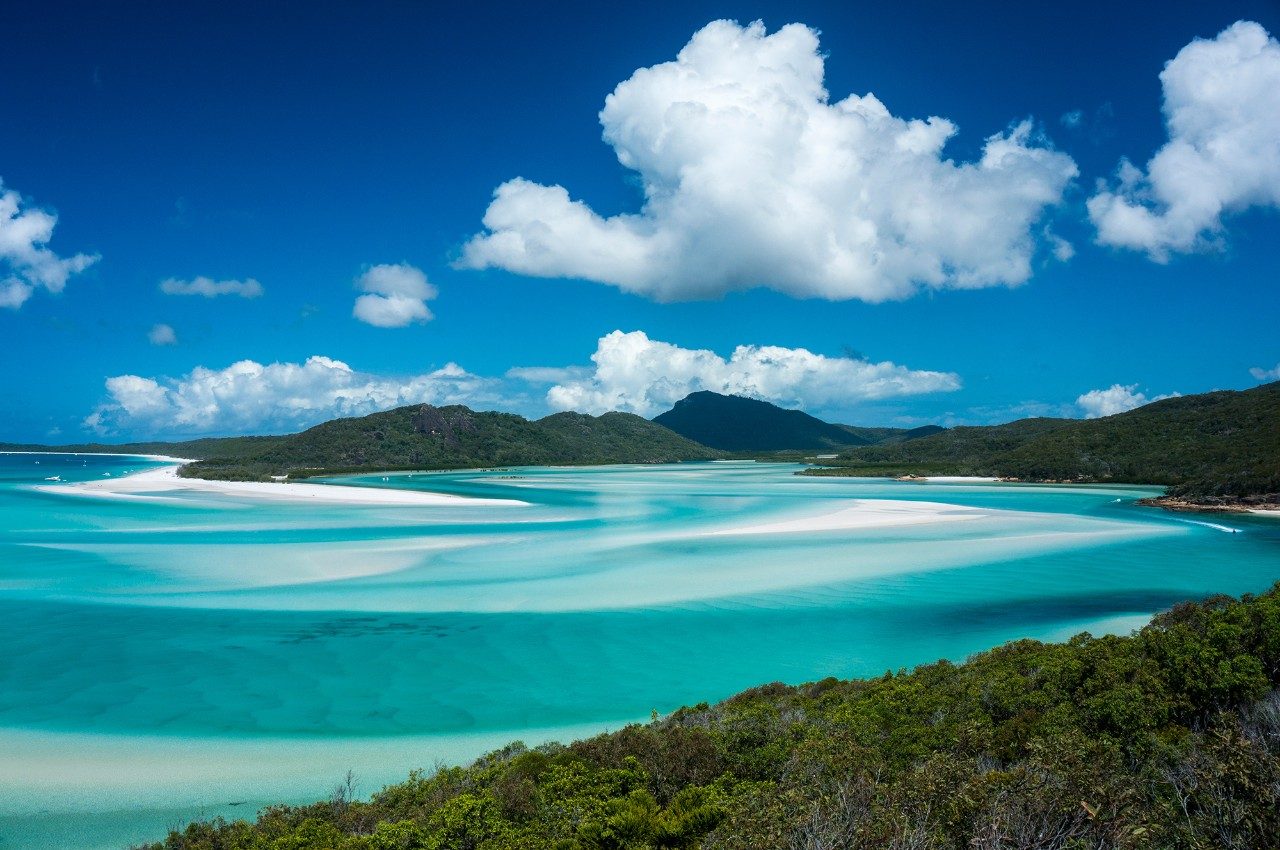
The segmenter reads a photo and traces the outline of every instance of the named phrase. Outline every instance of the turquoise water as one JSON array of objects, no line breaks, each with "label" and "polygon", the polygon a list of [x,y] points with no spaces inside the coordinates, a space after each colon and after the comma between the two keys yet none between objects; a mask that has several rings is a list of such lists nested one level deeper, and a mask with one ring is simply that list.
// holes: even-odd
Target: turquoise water
[{"label": "turquoise water", "polygon": [[[367,793],[415,768],[466,759],[515,737],[533,741],[580,736],[766,682],[870,675],[943,657],[957,659],[1013,638],[1063,639],[1081,630],[1127,632],[1173,602],[1218,593],[1260,592],[1280,578],[1280,522],[1264,518],[1179,516],[1133,505],[1152,488],[1019,486],[796,477],[797,466],[729,463],[642,467],[546,468],[343,478],[340,482],[512,500],[510,504],[420,506],[318,505],[182,491],[118,498],[73,496],[63,482],[106,479],[156,465],[135,457],[0,454],[0,754],[0,847],[120,847],[200,815],[248,816],[264,801],[323,797],[350,767]],[[945,503],[916,524],[787,532],[787,523],[885,504]]]}]

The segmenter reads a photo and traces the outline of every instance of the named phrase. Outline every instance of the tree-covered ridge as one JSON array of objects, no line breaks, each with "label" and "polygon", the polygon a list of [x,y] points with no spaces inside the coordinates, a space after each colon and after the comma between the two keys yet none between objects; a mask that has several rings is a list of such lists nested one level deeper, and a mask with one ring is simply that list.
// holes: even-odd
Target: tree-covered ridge
[{"label": "tree-covered ridge", "polygon": [[827,474],[898,474],[902,473],[992,475],[1033,480],[1108,481],[1170,485],[1170,496],[1201,500],[1254,498],[1280,500],[1280,385],[1279,381],[1245,391],[1224,391],[1167,399],[1116,415],[1095,420],[1029,419],[996,426],[960,427],[906,442],[857,448],[845,451]]},{"label": "tree-covered ridge", "polygon": [[473,411],[464,406],[435,407],[425,404],[403,407],[362,417],[332,420],[271,443],[260,451],[205,460],[182,468],[182,475],[210,478],[261,478],[273,475],[303,476],[320,472],[404,469],[433,469],[523,465],[641,463],[655,463],[711,459],[721,455],[633,414],[608,413],[598,417],[574,413],[558,413],[533,422],[515,414]]},{"label": "tree-covered ridge", "polygon": [[1019,640],[956,665],[941,662],[873,679],[759,687],[713,706],[701,704],[656,721],[565,746],[509,746],[465,767],[414,775],[360,803],[343,787],[324,803],[265,809],[255,823],[198,823],[170,835],[150,850],[579,850],[896,848],[900,850],[1127,848],[1259,848],[1276,846],[1280,826],[1280,585],[1257,597],[1221,598],[1178,606],[1132,637],[1076,637],[1062,645]]}]

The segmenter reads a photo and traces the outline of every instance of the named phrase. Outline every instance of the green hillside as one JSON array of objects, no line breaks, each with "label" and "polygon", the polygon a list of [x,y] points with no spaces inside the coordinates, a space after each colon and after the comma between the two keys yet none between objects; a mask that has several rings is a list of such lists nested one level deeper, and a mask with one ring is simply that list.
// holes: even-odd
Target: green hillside
[{"label": "green hillside", "polygon": [[909,441],[856,448],[842,453],[831,469],[814,471],[820,474],[898,474],[903,473],[992,475],[1037,480],[1145,483],[1169,485],[1171,496],[1201,501],[1280,498],[1280,382],[1244,391],[1223,391],[1162,400],[1128,412],[1096,420],[1029,419],[998,426],[959,427]]},{"label": "green hillside", "polygon": [[148,850],[676,850],[965,850],[1105,848],[1139,850],[1275,847],[1280,824],[1280,587],[1260,596],[1179,605],[1130,638],[1078,636],[1060,645],[1021,640],[976,656],[961,666],[942,662],[873,679],[759,687],[713,706],[703,703],[659,720],[565,746],[512,744],[465,767],[414,775],[359,802],[344,784],[322,803],[266,808],[254,822],[194,823]]},{"label": "green hillside", "polygon": [[856,444],[883,444],[904,442],[921,438],[945,431],[943,427],[935,425],[927,425],[909,429],[882,427],[867,427],[844,425],[838,425],[843,429],[857,437]]},{"label": "green hillside", "polygon": [[434,407],[426,404],[400,408],[363,417],[333,420],[266,445],[261,450],[213,458],[183,467],[182,474],[190,477],[248,479],[279,475],[297,477],[324,472],[402,469],[434,469],[524,465],[567,464],[654,463],[712,459],[721,455],[640,417],[623,413],[608,413],[598,417],[574,413],[558,413],[533,422],[515,414],[473,411],[463,406]]},{"label": "green hillside", "polygon": [[653,421],[703,445],[731,452],[756,452],[798,450],[832,450],[871,443],[895,433],[894,429],[861,429],[828,423],[797,410],[788,410],[766,402],[739,396],[724,395],[708,391],[699,391],[691,394],[676,403],[672,409],[656,417]]}]

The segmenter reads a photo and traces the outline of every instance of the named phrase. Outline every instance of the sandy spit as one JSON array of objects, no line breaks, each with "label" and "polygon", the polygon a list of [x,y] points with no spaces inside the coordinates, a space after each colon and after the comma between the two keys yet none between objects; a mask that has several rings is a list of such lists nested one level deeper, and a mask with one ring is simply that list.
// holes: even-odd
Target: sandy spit
[{"label": "sandy spit", "polygon": [[840,503],[845,506],[835,511],[774,522],[727,528],[706,532],[708,536],[828,532],[971,520],[988,516],[988,512],[945,503],[900,500],[870,499]]},{"label": "sandy spit", "polygon": [[148,456],[174,465],[144,470],[124,476],[85,482],[77,482],[36,486],[36,490],[64,495],[129,498],[160,496],[183,492],[193,492],[253,499],[343,505],[427,506],[529,505],[519,500],[475,498],[403,489],[290,482],[251,482],[219,481],[178,477],[177,471],[183,459]]}]

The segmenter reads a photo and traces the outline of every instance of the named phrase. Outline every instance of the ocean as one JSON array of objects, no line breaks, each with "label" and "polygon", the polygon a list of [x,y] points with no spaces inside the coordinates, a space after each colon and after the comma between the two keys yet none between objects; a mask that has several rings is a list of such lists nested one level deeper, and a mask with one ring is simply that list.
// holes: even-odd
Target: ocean
[{"label": "ocean", "polygon": [[1181,600],[1265,590],[1280,578],[1280,521],[1246,516],[1173,514],[1133,504],[1158,489],[1132,486],[1049,486],[800,477],[796,465],[741,462],[578,468],[530,468],[345,477],[329,482],[511,500],[510,504],[421,505],[315,504],[182,490],[114,496],[76,494],[75,481],[103,481],[159,465],[156,461],[126,456],[0,454],[0,847],[93,849],[156,839],[196,816],[250,817],[261,804],[323,799],[350,769],[365,795],[418,769],[467,760],[510,741],[571,740],[760,684],[874,675],[943,658],[957,660],[1012,639],[1064,640],[1081,631],[1124,634]]}]

